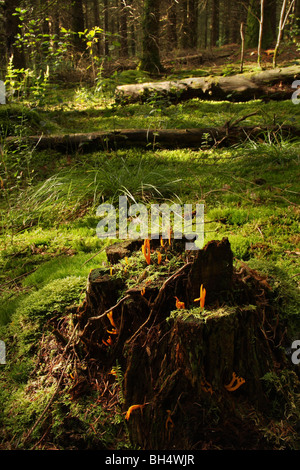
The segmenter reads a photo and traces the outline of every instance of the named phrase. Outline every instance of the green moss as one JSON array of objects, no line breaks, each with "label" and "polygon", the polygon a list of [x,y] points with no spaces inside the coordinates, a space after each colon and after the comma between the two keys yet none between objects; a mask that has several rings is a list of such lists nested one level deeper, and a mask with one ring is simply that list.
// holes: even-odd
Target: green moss
[{"label": "green moss", "polygon": [[44,326],[48,319],[56,315],[62,315],[65,311],[66,307],[79,304],[82,299],[86,283],[86,278],[71,276],[64,279],[57,279],[50,282],[39,290],[31,292],[30,294],[23,297],[18,304],[16,310],[11,316],[11,321],[8,326],[7,335],[14,336],[18,339],[16,353],[18,358],[27,357],[31,350],[35,350],[42,335]]},{"label": "green moss", "polygon": [[167,320],[176,320],[180,319],[180,321],[191,323],[200,322],[205,322],[213,318],[219,318],[221,317],[235,314],[236,310],[236,307],[229,307],[224,307],[212,310],[203,309],[196,307],[189,309],[179,309],[171,311],[170,315]]},{"label": "green moss", "polygon": [[11,135],[15,135],[35,133],[37,129],[41,128],[42,119],[38,112],[27,107],[21,104],[13,104],[9,105],[0,105],[0,137],[6,137]]}]

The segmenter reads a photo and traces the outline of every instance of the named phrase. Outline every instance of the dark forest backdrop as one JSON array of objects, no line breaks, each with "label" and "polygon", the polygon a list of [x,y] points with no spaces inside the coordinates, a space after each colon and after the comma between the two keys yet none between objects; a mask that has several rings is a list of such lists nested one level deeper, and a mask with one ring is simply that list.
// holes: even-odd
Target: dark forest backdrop
[{"label": "dark forest backdrop", "polygon": [[[109,60],[135,59],[139,67],[150,72],[160,71],[160,57],[170,57],[179,53],[184,54],[188,51],[203,49],[230,44],[240,44],[241,40],[240,32],[241,24],[244,24],[245,48],[257,48],[262,3],[264,13],[262,43],[264,49],[275,46],[282,5],[286,4],[285,12],[290,12],[284,33],[291,38],[299,33],[300,1],[265,0],[185,0],[67,0],[63,2],[56,0],[0,0],[0,30],[1,64],[2,73],[12,54],[14,67],[20,69],[29,67],[34,69],[49,66],[52,72],[62,67],[65,72],[79,65],[92,71],[97,66],[105,66]],[[152,54],[149,60],[149,50]]]}]

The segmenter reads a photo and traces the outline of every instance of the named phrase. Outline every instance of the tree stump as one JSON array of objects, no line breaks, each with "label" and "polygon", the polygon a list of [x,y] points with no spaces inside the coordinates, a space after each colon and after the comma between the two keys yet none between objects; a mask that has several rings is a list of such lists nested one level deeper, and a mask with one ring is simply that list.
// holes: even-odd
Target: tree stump
[{"label": "tree stump", "polygon": [[[122,259],[115,267],[120,269],[115,276],[95,270],[90,273],[85,303],[78,317],[81,342],[89,356],[96,360],[101,368],[108,373],[117,360],[124,374],[123,389],[124,402],[120,403],[127,422],[129,434],[133,445],[145,449],[201,449],[213,442],[212,447],[228,448],[264,448],[263,439],[244,417],[256,410],[264,411],[268,406],[268,399],[265,393],[262,378],[267,372],[274,372],[287,362],[279,346],[282,334],[276,313],[268,302],[271,291],[266,279],[245,266],[238,272],[234,269],[232,252],[227,238],[220,241],[211,241],[201,251],[185,253],[183,258],[181,245],[168,247],[164,269],[169,266],[171,253],[179,258],[180,264],[161,278],[156,273],[159,267],[154,261],[150,265],[144,264],[144,271],[133,287],[128,285],[132,280]],[[201,284],[207,291],[205,307],[198,304]],[[141,262],[141,251],[131,253],[132,266]],[[146,283],[144,274],[155,273]]]}]

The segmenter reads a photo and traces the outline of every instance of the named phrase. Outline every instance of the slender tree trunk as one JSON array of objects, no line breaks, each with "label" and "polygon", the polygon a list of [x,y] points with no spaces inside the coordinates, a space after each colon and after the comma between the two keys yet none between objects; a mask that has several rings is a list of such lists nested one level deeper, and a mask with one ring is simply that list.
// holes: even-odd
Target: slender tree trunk
[{"label": "slender tree trunk", "polygon": [[136,40],[135,21],[135,17],[133,7],[133,0],[127,0],[128,12],[127,26],[129,35],[128,40],[128,45],[131,55],[134,56],[136,55]]},{"label": "slender tree trunk", "polygon": [[98,0],[93,0],[93,6],[94,22],[94,26],[100,26],[100,20],[99,5]]},{"label": "slender tree trunk", "polygon": [[167,12],[167,30],[169,47],[171,50],[176,48],[177,46],[177,17],[176,4],[175,0],[169,0]]},{"label": "slender tree trunk", "polygon": [[181,45],[183,49],[185,49],[189,47],[188,40],[188,0],[182,0],[181,3],[182,26],[181,41]]},{"label": "slender tree trunk", "polygon": [[224,31],[223,35],[224,43],[229,45],[230,41],[230,27],[232,20],[231,14],[232,12],[232,0],[223,0],[223,4],[222,5],[224,22],[223,31]]},{"label": "slender tree trunk", "polygon": [[109,44],[107,35],[109,28],[109,21],[108,4],[108,0],[104,0],[104,55],[107,56],[109,55]]},{"label": "slender tree trunk", "polygon": [[241,61],[240,72],[243,73],[244,63],[244,46],[245,42],[244,31],[244,23],[242,22],[240,27],[241,43]]},{"label": "slender tree trunk", "polygon": [[128,9],[126,5],[126,1],[125,0],[121,0],[120,3],[120,41],[121,45],[120,52],[120,56],[124,58],[128,57],[128,47],[127,26],[127,19]]},{"label": "slender tree trunk", "polygon": [[143,26],[142,56],[139,68],[152,74],[158,74],[162,72],[163,68],[160,61],[159,40],[159,8],[160,0],[145,0]]},{"label": "slender tree trunk", "polygon": [[[101,27],[102,25],[100,21],[100,17],[99,6],[98,0],[93,0],[93,14],[94,18],[93,19],[93,23],[95,27]],[[98,36],[97,48],[97,52],[100,56],[101,52],[101,44]]]},{"label": "slender tree trunk", "polygon": [[84,0],[84,17],[85,25],[86,29],[90,30],[91,28],[90,18],[89,11],[89,0]]},{"label": "slender tree trunk", "polygon": [[212,0],[212,11],[210,28],[211,34],[210,42],[212,47],[216,46],[219,39],[219,0]]},{"label": "slender tree trunk", "polygon": [[83,1],[81,0],[73,0],[72,3],[72,19],[74,35],[74,45],[77,51],[82,53],[85,49],[85,45],[79,33],[84,31],[85,27],[84,18]]},{"label": "slender tree trunk", "polygon": [[282,37],[284,29],[285,26],[290,13],[293,6],[294,6],[295,0],[291,1],[289,6],[287,9],[287,0],[283,0],[280,17],[277,40],[274,52],[273,61],[273,67],[275,68],[277,64],[277,58],[278,52]]},{"label": "slender tree trunk", "polygon": [[295,11],[296,23],[299,29],[300,29],[300,0],[297,0],[296,3]]},{"label": "slender tree trunk", "polygon": [[208,45],[208,12],[206,7],[204,14],[205,18],[204,31],[204,48],[207,49]]},{"label": "slender tree trunk", "polygon": [[197,46],[198,38],[198,27],[197,29],[198,21],[198,1],[196,0],[189,0],[188,21],[188,37],[189,47],[194,48],[198,47]]},{"label": "slender tree trunk", "polygon": [[261,67],[261,59],[262,41],[263,32],[264,20],[264,0],[260,0],[261,10],[260,14],[259,27],[259,31],[258,50],[258,54],[257,52],[258,58],[258,66]]},{"label": "slender tree trunk", "polygon": [[[261,11],[261,0],[251,0],[248,10],[247,23],[246,35],[245,40],[245,48],[252,48],[257,47],[259,40],[260,31]],[[272,7],[274,9],[273,0],[265,0],[263,3],[264,6],[263,11],[263,27],[261,33],[261,47],[264,49],[268,48],[272,43],[274,38],[273,35],[273,29],[271,23],[271,16],[270,12]]]}]

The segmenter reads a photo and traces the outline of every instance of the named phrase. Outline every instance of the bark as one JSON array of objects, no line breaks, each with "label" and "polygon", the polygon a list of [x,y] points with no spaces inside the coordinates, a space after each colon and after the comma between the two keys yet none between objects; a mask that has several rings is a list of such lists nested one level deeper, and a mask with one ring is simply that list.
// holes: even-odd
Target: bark
[{"label": "bark", "polygon": [[294,0],[291,1],[286,11],[287,4],[287,0],[284,0],[282,6],[281,12],[280,15],[280,19],[278,29],[278,34],[276,43],[274,51],[273,62],[273,67],[275,68],[277,64],[277,56],[279,48],[281,42],[284,29],[285,26],[290,13],[295,2]]},{"label": "bark", "polygon": [[184,50],[185,49],[189,47],[188,40],[188,0],[182,0],[181,3],[181,15],[182,19],[181,38],[181,46]]},{"label": "bark", "polygon": [[121,45],[120,50],[120,57],[127,58],[128,56],[128,44],[127,25],[127,21],[128,9],[124,0],[121,0],[120,5],[120,41]]},{"label": "bark", "polygon": [[[300,73],[300,67],[296,65],[280,69],[269,70],[256,74],[248,74],[225,77],[203,78],[191,78],[175,81],[158,82],[130,85],[118,86],[116,89],[116,100],[120,102],[128,102],[145,101],[154,94],[163,96],[176,101],[184,100],[194,98],[199,98],[205,100],[215,100],[246,101],[260,98],[281,100],[291,98],[291,84],[294,80],[295,76]],[[281,85],[276,88],[276,83]],[[287,83],[286,87],[282,86]]]},{"label": "bark", "polygon": [[263,36],[264,20],[264,12],[265,4],[264,0],[260,0],[260,10],[259,29],[258,49],[257,56],[258,54],[258,66],[261,67],[261,61],[262,41]]},{"label": "bark", "polygon": [[188,22],[189,32],[189,47],[191,48],[195,48],[197,47],[198,39],[198,1],[196,0],[189,0],[189,18]]},{"label": "bark", "polygon": [[72,19],[74,35],[74,45],[77,51],[82,53],[85,49],[85,45],[83,40],[79,33],[83,33],[85,29],[84,19],[83,4],[82,0],[72,0]]},{"label": "bark", "polygon": [[[133,445],[142,449],[201,449],[213,442],[219,449],[250,448],[263,448],[263,437],[253,430],[248,414],[270,409],[271,404],[264,388],[263,376],[287,365],[282,348],[278,347],[282,339],[282,327],[271,304],[272,292],[266,278],[244,265],[238,272],[233,265],[233,256],[228,238],[220,241],[211,241],[201,250],[189,253],[187,262],[169,274],[166,279],[147,282],[141,295],[142,285],[126,290],[126,277],[122,279],[106,274],[101,269],[90,271],[85,301],[75,319],[84,353],[108,372],[117,360],[124,373],[122,391],[124,399],[121,405],[124,413],[133,405],[140,405],[139,409],[135,408],[127,419],[128,432]],[[198,297],[201,284],[208,290],[204,310],[197,306],[194,299]],[[173,248],[174,239],[168,249],[171,256],[181,256],[181,251]],[[176,306],[176,297],[185,303],[183,310]]]},{"label": "bark", "polygon": [[[258,46],[261,15],[261,0],[251,0],[250,5],[248,11],[247,24],[245,44],[246,48],[254,48]],[[271,13],[274,8],[274,0],[265,0],[263,9],[264,23],[262,32],[261,45],[263,49],[267,49],[271,46],[274,39],[273,32],[273,28],[271,22],[272,15]]]},{"label": "bark", "polygon": [[143,29],[142,56],[141,62],[138,69],[149,72],[150,74],[157,75],[161,73],[163,69],[160,61],[159,40],[159,23],[160,19],[159,16],[160,12],[159,5],[160,4],[159,0],[146,0],[144,8]]},{"label": "bark", "polygon": [[176,4],[175,0],[168,0],[167,19],[167,31],[168,37],[169,47],[171,50],[176,49],[177,45],[177,15]]},{"label": "bark", "polygon": [[242,22],[240,27],[241,43],[241,59],[240,72],[243,73],[244,65],[244,49],[245,49],[244,45],[245,41],[244,34],[244,23]]},{"label": "bark", "polygon": [[104,42],[104,55],[107,56],[109,55],[109,43],[107,34],[109,29],[109,21],[108,4],[108,0],[104,0]]},{"label": "bark", "polygon": [[249,139],[266,138],[266,135],[274,136],[275,140],[277,134],[293,138],[300,137],[300,129],[295,127],[286,125],[276,126],[253,126],[241,127],[234,124],[227,123],[224,127],[216,128],[172,129],[151,130],[147,129],[131,129],[127,130],[123,129],[116,131],[107,131],[82,134],[39,136],[32,136],[21,138],[11,137],[7,137],[4,142],[11,149],[18,149],[21,143],[32,146],[37,150],[41,150],[50,148],[60,152],[77,152],[86,153],[99,150],[114,150],[120,148],[132,148],[155,149],[159,148],[166,149],[189,148],[201,150],[213,147],[216,148],[229,147],[235,144],[241,144]]},{"label": "bark", "polygon": [[210,44],[212,47],[216,46],[219,39],[219,0],[212,0],[212,11],[211,16],[210,33],[211,31],[210,38]]}]

